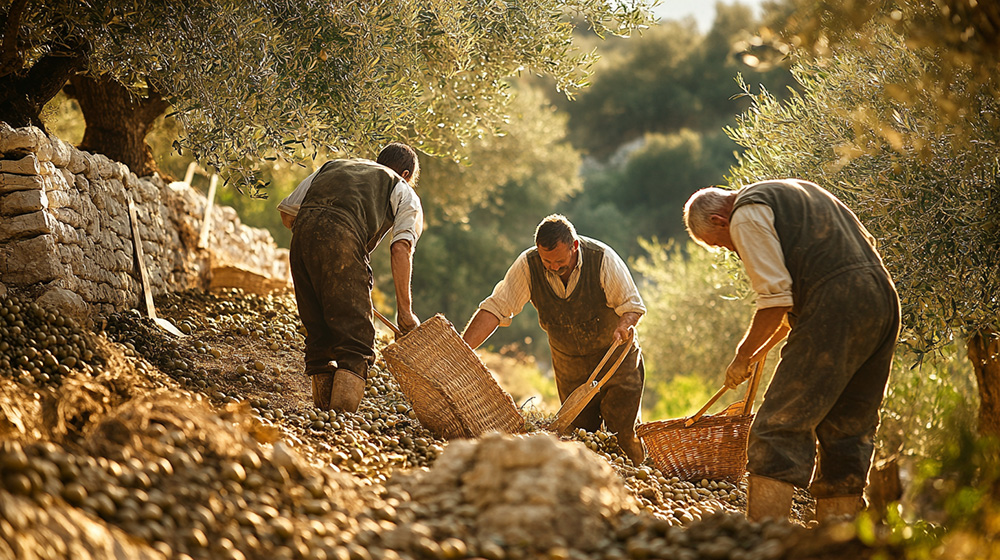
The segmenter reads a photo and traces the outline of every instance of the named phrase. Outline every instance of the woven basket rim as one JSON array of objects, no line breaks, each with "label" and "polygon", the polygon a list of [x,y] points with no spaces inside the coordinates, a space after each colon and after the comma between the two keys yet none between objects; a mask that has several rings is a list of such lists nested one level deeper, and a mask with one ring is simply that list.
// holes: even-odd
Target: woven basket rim
[{"label": "woven basket rim", "polygon": [[653,421],[639,424],[636,429],[637,435],[659,431],[678,429],[693,430],[699,428],[704,428],[713,427],[721,425],[736,424],[752,419],[755,414],[750,414],[742,415],[722,416],[718,415],[710,416],[704,416],[690,426],[683,425],[689,418],[670,419]]}]

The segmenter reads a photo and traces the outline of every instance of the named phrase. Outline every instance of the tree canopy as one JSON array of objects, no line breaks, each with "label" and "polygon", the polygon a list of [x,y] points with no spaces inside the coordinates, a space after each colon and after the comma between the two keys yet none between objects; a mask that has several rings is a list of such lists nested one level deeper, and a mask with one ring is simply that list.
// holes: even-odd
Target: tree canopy
[{"label": "tree canopy", "polygon": [[751,80],[765,84],[768,89],[781,93],[792,81],[786,70],[780,67],[771,67],[762,72],[747,68],[735,54],[732,46],[735,42],[748,39],[758,27],[750,7],[737,2],[732,4],[717,3],[717,17],[707,34],[698,33],[690,21],[666,21],[644,32],[640,40],[625,43],[600,63],[591,87],[583,91],[574,102],[564,104],[571,117],[569,127],[574,144],[592,156],[604,159],[624,144],[643,138],[648,133],[670,134],[686,128],[697,131],[717,131],[721,126],[732,122],[735,115],[747,107],[747,102],[732,97],[740,92],[734,81],[735,75],[742,70],[753,74]]},{"label": "tree canopy", "polygon": [[6,21],[0,59],[0,118],[15,126],[37,124],[40,109],[76,71],[122,86],[142,99],[154,93],[169,103],[183,131],[175,146],[233,177],[248,181],[263,164],[278,158],[294,158],[298,152],[370,152],[390,139],[406,138],[426,152],[460,154],[468,141],[502,128],[508,91],[504,78],[525,71],[552,77],[560,90],[573,92],[584,84],[594,56],[574,48],[567,13],[580,15],[599,33],[626,33],[649,20],[641,0],[610,3],[599,0],[363,0],[269,0],[257,3],[240,0],[97,0],[92,2],[15,0],[0,9]]}]

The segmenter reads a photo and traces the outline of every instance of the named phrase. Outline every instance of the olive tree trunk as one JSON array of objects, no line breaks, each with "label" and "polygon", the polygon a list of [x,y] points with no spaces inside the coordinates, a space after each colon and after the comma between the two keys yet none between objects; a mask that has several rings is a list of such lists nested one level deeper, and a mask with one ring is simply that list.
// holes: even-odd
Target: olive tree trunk
[{"label": "olive tree trunk", "polygon": [[139,97],[119,84],[107,78],[95,79],[78,74],[70,79],[72,88],[69,92],[79,103],[86,122],[85,134],[79,148],[101,154],[126,165],[138,176],[148,176],[159,170],[145,138],[155,120],[166,111],[169,106],[152,88],[146,97]]},{"label": "olive tree trunk", "polygon": [[981,402],[978,417],[979,431],[981,435],[1000,438],[1000,332],[986,330],[977,332],[970,337],[967,346],[969,358],[972,362],[976,377]]},{"label": "olive tree trunk", "polygon": [[3,34],[0,44],[0,119],[13,127],[35,126],[44,130],[44,124],[40,118],[42,109],[63,87],[71,75],[84,67],[90,46],[79,37],[68,33],[63,40],[52,45],[51,50],[29,67],[25,66],[26,61],[20,49],[21,19],[26,7],[26,0],[16,0],[8,7],[7,18],[0,28]]}]

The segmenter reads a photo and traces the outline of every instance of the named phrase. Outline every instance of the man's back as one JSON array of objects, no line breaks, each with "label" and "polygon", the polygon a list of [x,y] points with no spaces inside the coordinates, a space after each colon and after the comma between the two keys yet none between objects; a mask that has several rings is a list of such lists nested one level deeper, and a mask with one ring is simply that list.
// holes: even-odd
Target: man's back
[{"label": "man's back", "polygon": [[389,168],[365,159],[341,159],[327,162],[314,177],[300,207],[300,215],[315,209],[336,213],[342,219],[352,226],[362,241],[369,245],[378,241],[391,224],[393,215],[390,203],[392,189],[403,179]]},{"label": "man's back", "polygon": [[733,213],[747,204],[765,204],[774,212],[774,226],[780,240],[786,268],[791,276],[795,303],[800,304],[813,288],[840,272],[852,268],[882,265],[881,260],[875,249],[875,240],[859,221],[853,212],[827,191],[808,181],[773,181],[758,183],[747,187],[739,193],[734,206]]}]

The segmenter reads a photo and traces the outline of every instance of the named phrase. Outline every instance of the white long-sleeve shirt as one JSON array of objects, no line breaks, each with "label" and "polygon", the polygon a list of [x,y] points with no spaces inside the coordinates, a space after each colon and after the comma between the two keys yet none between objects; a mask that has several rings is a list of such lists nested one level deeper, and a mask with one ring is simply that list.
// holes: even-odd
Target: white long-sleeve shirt
[{"label": "white long-sleeve shirt", "polygon": [[[530,298],[530,273],[527,256],[531,248],[521,253],[510,267],[504,278],[495,287],[492,294],[480,303],[479,308],[489,312],[499,318],[501,326],[509,326],[513,317],[521,311]],[[608,304],[620,316],[628,312],[644,314],[646,310],[629,270],[622,259],[610,247],[596,240],[588,239],[604,249],[601,271],[601,285],[607,297]],[[583,263],[584,251],[578,251],[577,263],[565,286],[559,275],[547,269],[545,271],[546,279],[556,295],[564,299],[570,296],[578,284]]]},{"label": "white long-sleeve shirt", "polygon": [[740,257],[744,264],[752,286],[757,295],[756,308],[760,309],[789,306],[793,306],[792,285],[792,278],[785,264],[782,248],[774,224],[774,214],[769,206],[762,204],[748,204],[737,209],[732,215],[730,221],[730,235]]}]

